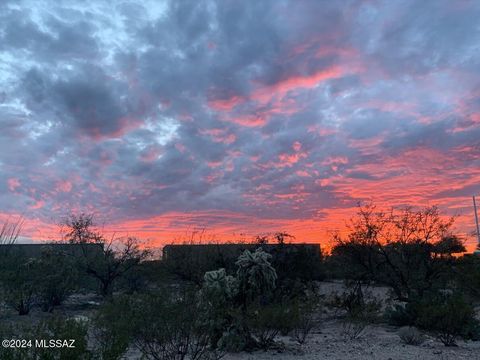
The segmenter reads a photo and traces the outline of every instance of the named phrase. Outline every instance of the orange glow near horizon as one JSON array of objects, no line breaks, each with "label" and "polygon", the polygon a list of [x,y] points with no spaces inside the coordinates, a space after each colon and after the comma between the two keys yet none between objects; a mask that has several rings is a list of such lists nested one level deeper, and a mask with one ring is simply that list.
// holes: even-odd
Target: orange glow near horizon
[{"label": "orange glow near horizon", "polygon": [[[168,244],[188,242],[192,240],[200,242],[235,242],[252,241],[257,235],[274,233],[280,231],[289,233],[295,237],[291,242],[302,243],[320,243],[323,248],[328,250],[332,245],[332,237],[334,233],[347,234],[347,222],[356,214],[357,208],[351,208],[327,210],[323,219],[316,220],[308,219],[287,220],[265,219],[250,217],[239,214],[211,211],[192,213],[172,213],[148,219],[130,220],[119,223],[101,225],[99,229],[107,238],[111,236],[119,237],[132,236],[139,238],[147,247],[158,248]],[[35,241],[60,241],[60,226],[56,224],[47,224],[38,220],[25,218],[21,234],[22,240],[25,237]],[[475,250],[477,240],[470,229],[474,229],[473,214],[463,214],[456,217],[454,232],[463,238],[468,252]],[[1,215],[0,220],[12,220],[20,218],[16,217]],[[219,224],[215,226],[209,226],[207,219],[210,219]],[[465,210],[471,210],[469,205],[465,204]],[[182,226],[178,227],[179,222]]]}]

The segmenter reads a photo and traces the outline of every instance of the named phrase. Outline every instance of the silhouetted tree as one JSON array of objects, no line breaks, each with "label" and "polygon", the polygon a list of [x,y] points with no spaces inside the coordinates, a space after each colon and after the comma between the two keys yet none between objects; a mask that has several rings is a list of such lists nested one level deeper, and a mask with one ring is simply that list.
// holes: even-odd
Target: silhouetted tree
[{"label": "silhouetted tree", "polygon": [[278,232],[273,235],[273,236],[279,245],[281,245],[285,244],[286,239],[293,239],[296,237],[286,232]]},{"label": "silhouetted tree", "polygon": [[[95,228],[92,215],[81,214],[80,216],[71,215],[64,224],[66,227],[66,233],[64,237],[69,243],[83,245],[82,252],[82,256],[79,260],[80,267],[90,276],[94,278],[99,284],[99,291],[102,296],[107,296],[112,295],[114,284],[117,280],[128,272],[132,271],[144,260],[149,256],[150,252],[140,247],[139,239],[132,237],[105,239]],[[90,246],[92,244],[96,244],[99,246],[94,248]]]},{"label": "silhouetted tree", "polygon": [[88,214],[82,213],[78,215],[72,213],[67,217],[61,225],[62,229],[60,229],[64,232],[63,237],[64,240],[69,243],[79,244],[94,243],[104,243],[105,240],[96,227],[93,214]]},{"label": "silhouetted tree", "polygon": [[376,281],[390,286],[394,292],[398,300],[407,301],[413,298],[420,297],[427,291],[439,286],[446,275],[451,271],[454,260],[451,254],[466,251],[459,238],[451,234],[450,230],[453,224],[454,218],[445,219],[441,217],[438,208],[433,206],[418,210],[408,207],[398,211],[393,210],[389,212],[377,211],[374,205],[360,207],[356,218],[352,219],[346,239],[336,235],[336,244],[332,251],[332,255],[336,260],[343,270],[347,278],[364,281]]}]

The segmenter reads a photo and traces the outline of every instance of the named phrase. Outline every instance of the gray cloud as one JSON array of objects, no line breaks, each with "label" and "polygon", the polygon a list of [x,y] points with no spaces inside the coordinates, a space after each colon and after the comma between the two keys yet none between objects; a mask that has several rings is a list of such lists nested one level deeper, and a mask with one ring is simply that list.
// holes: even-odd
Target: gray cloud
[{"label": "gray cloud", "polygon": [[[109,2],[49,1],[25,1],[0,3],[0,127],[0,213],[24,213],[48,222],[73,209],[95,209],[114,222],[160,216],[164,214],[210,211],[232,212],[264,219],[324,219],[330,210],[349,207],[365,195],[356,192],[351,182],[400,181],[401,169],[384,169],[400,162],[402,152],[430,150],[468,172],[478,151],[480,79],[475,71],[480,61],[476,47],[480,38],[477,21],[480,10],[476,2],[412,1],[406,2],[372,1],[322,2],[300,1],[128,1],[112,6]],[[445,180],[467,182],[473,179],[444,163]],[[452,193],[439,189],[436,197],[463,196],[462,190]],[[462,188],[474,191],[476,186],[463,184]]]}]

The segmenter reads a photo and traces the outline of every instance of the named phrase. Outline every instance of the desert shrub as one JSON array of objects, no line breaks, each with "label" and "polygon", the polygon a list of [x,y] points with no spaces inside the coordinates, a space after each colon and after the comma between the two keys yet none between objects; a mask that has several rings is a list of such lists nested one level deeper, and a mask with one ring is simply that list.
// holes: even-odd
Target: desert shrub
[{"label": "desert shrub", "polygon": [[458,259],[455,268],[455,275],[456,282],[459,286],[459,288],[464,294],[468,295],[477,300],[480,300],[480,256],[468,254]]},{"label": "desert shrub", "polygon": [[342,322],[342,328],[341,332],[343,337],[349,340],[352,340],[357,339],[364,334],[366,329],[367,329],[368,323],[359,318],[354,318],[350,319],[347,319]]},{"label": "desert shrub", "polygon": [[356,339],[363,335],[368,326],[376,321],[378,316],[378,308],[377,303],[374,302],[370,303],[366,303],[362,305],[355,307],[353,312],[349,313],[343,320],[342,327],[342,331],[344,336],[349,339]]},{"label": "desert shrub", "polygon": [[366,297],[362,282],[358,281],[353,283],[347,282],[347,288],[342,294],[334,294],[333,298],[326,304],[329,306],[335,308],[344,312],[345,316],[343,320],[342,329],[342,334],[349,339],[355,339],[361,336],[364,332],[368,325],[378,320],[379,312],[381,308],[381,301],[371,295]]},{"label": "desert shrub", "polygon": [[314,318],[315,312],[319,309],[321,301],[318,292],[318,285],[314,282],[305,282],[299,279],[284,281],[277,287],[273,296],[276,302],[280,302],[285,309],[287,315],[284,327],[280,330],[282,335],[286,335],[290,334],[292,338],[300,344],[303,344],[316,323]]},{"label": "desert shrub", "polygon": [[34,348],[33,350],[39,360],[51,360],[64,359],[81,360],[92,359],[93,355],[88,348],[88,324],[84,322],[73,319],[68,319],[60,317],[54,317],[39,323],[33,335],[34,339],[71,339],[75,340],[75,348],[71,348],[63,347],[54,349],[40,348]]},{"label": "desert shrub", "polygon": [[419,330],[414,327],[408,326],[406,326],[399,329],[398,334],[403,343],[404,343],[408,345],[416,345],[416,346],[420,345],[425,341],[425,337],[424,336]]},{"label": "desert shrub", "polygon": [[123,292],[130,294],[144,292],[147,290],[150,277],[148,270],[144,263],[140,263],[139,265],[126,272],[123,276],[119,278],[118,283],[118,289]]},{"label": "desert shrub", "polygon": [[285,299],[282,301],[273,302],[265,305],[258,303],[249,307],[248,314],[248,325],[257,346],[263,349],[267,349],[275,344],[275,337],[280,334],[285,335],[291,334],[291,337],[300,344],[303,344],[312,330],[315,324],[313,317],[318,305],[317,298],[303,298]]},{"label": "desert shrub", "polygon": [[98,311],[93,320],[93,332],[96,343],[95,347],[102,360],[116,360],[121,358],[128,349],[132,338],[132,320],[131,301],[129,297],[125,296],[114,298],[110,301],[103,304]]},{"label": "desert shrub", "polygon": [[36,286],[39,303],[43,311],[52,312],[55,307],[61,305],[66,298],[75,290],[78,274],[74,261],[71,256],[61,252],[56,251],[52,249],[48,249],[42,253],[40,257],[36,262],[37,281]]},{"label": "desert shrub", "polygon": [[249,310],[249,326],[255,338],[258,342],[258,346],[265,349],[271,346],[274,342],[275,337],[279,334],[286,335],[291,334],[293,339],[302,345],[314,326],[313,315],[317,304],[315,300],[306,298],[295,298],[271,303],[267,305],[263,305],[252,306]]},{"label": "desert shrub", "polygon": [[56,251],[52,249],[47,249],[37,258],[28,258],[19,254],[13,257],[14,254],[10,254],[7,259],[8,263],[4,268],[1,274],[0,280],[4,291],[4,296],[6,303],[16,310],[20,315],[24,315],[28,314],[33,306],[37,304],[41,306],[42,310],[50,312],[67,298],[75,288],[76,280],[76,271],[74,260],[66,254]]},{"label": "desert shrub", "polygon": [[141,249],[139,240],[132,237],[126,237],[128,238],[114,239],[108,242],[101,243],[101,252],[85,252],[84,257],[79,259],[79,265],[89,276],[97,281],[99,294],[104,297],[108,297],[112,295],[115,287],[118,282],[128,274],[136,270],[141,262],[145,260],[149,255],[149,251]]},{"label": "desert shrub", "polygon": [[209,359],[217,355],[211,347],[211,339],[207,320],[199,305],[201,303],[196,293],[191,291],[183,291],[171,296],[160,293],[144,295],[137,298],[130,305],[133,310],[133,341],[135,345],[147,359],[177,360],[188,359]]},{"label": "desert shrub", "polygon": [[242,351],[251,347],[251,343],[248,337],[245,336],[245,332],[237,326],[229,326],[223,333],[217,344],[218,349],[222,349],[229,352],[238,352]]},{"label": "desert shrub", "polygon": [[263,349],[268,349],[274,342],[275,337],[279,334],[281,330],[290,327],[291,319],[291,315],[285,307],[280,304],[270,304],[263,306],[252,306],[249,308],[248,319],[248,326],[258,346]]},{"label": "desert shrub", "polygon": [[3,296],[7,305],[8,305],[17,311],[19,315],[27,315],[35,304],[37,295],[37,279],[36,264],[35,260],[31,260],[20,257],[15,263],[11,263],[2,273],[1,280],[2,284]]},{"label": "desert shrub", "polygon": [[416,324],[421,328],[432,332],[445,346],[456,346],[456,341],[459,337],[464,338],[471,338],[473,334],[477,332],[479,326],[478,322],[475,318],[475,311],[472,305],[465,300],[464,296],[444,293],[436,293],[419,301],[417,305],[417,316]]},{"label": "desert shrub", "polygon": [[314,314],[318,308],[319,304],[318,298],[315,296],[311,296],[313,297],[308,298],[303,301],[300,299],[294,301],[293,306],[294,317],[295,321],[294,323],[295,325],[292,330],[292,338],[300,344],[304,344],[315,325]]},{"label": "desert shrub", "polygon": [[[23,338],[24,330],[21,326],[10,324],[4,321],[0,322],[0,339],[12,339]],[[28,352],[27,354],[28,349],[16,348],[8,348],[4,346],[0,346],[0,359],[5,360],[22,360],[27,358]]]},{"label": "desert shrub", "polygon": [[[35,325],[15,329],[15,338],[31,341],[31,346],[23,348],[2,348],[0,351],[0,358],[3,360],[21,360],[25,359],[34,360],[90,360],[94,359],[94,354],[87,348],[87,340],[88,324],[74,320],[61,317],[54,317],[42,321]],[[35,346],[35,340],[45,340],[48,345],[49,340],[57,340],[68,341],[62,345],[67,345],[70,339],[74,340],[73,347],[62,346],[60,347],[45,347]],[[3,337],[9,339],[13,337],[10,332],[10,336]]]},{"label": "desert shrub", "polygon": [[417,312],[417,308],[418,308],[414,302],[409,303],[401,304],[396,304],[387,308],[384,315],[386,320],[388,324],[401,327],[408,326],[413,326],[416,322],[418,316]]},{"label": "desert shrub", "polygon": [[374,322],[377,318],[382,305],[380,300],[370,294],[363,288],[363,284],[360,282],[347,282],[347,286],[345,291],[339,294],[335,293],[327,303],[328,306],[335,308],[344,312],[347,319],[356,320],[360,320],[368,322]]}]

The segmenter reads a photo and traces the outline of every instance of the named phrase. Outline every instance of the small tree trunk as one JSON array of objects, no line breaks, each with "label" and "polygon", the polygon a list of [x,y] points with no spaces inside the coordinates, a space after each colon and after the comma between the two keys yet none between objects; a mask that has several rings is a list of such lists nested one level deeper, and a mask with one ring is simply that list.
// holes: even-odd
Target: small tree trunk
[{"label": "small tree trunk", "polygon": [[104,279],[101,283],[101,289],[100,289],[102,297],[109,297],[112,295],[113,291],[113,281],[109,279],[105,280]]}]

